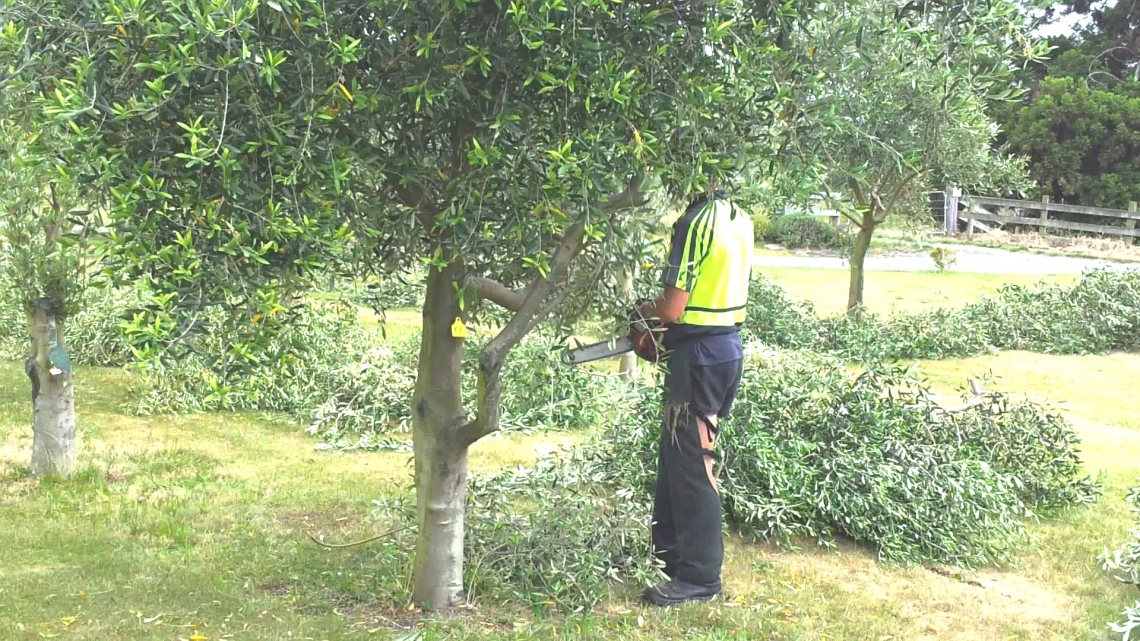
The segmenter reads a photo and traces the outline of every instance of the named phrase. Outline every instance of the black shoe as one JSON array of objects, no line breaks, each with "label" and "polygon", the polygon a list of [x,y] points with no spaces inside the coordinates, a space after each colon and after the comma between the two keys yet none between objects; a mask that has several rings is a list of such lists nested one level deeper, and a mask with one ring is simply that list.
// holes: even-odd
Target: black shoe
[{"label": "black shoe", "polygon": [[710,601],[721,593],[720,585],[712,586],[702,586],[689,583],[676,579],[646,589],[642,596],[651,604],[664,607],[681,604],[692,601]]}]

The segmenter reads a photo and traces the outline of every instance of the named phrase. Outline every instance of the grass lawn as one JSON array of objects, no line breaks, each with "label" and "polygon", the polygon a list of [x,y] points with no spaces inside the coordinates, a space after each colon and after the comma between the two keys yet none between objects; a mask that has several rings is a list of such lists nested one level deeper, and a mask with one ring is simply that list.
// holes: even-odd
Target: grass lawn
[{"label": "grass lawn", "polygon": [[[993,294],[1006,284],[1030,285],[1041,281],[1059,284],[1071,284],[1078,280],[1076,276],[1054,276],[998,275],[952,272],[867,272],[864,295],[867,308],[878,313],[911,312],[938,307],[961,307],[984,295]],[[826,270],[803,268],[758,268],[757,271],[771,278],[793,296],[812,303],[820,315],[838,315],[846,310],[849,272],[845,270]]]},{"label": "grass lawn", "polygon": [[[330,552],[313,544],[308,537],[320,534],[335,542],[358,540],[388,529],[383,510],[373,502],[411,499],[411,470],[407,453],[318,453],[300,427],[279,417],[251,413],[142,418],[123,415],[118,408],[130,393],[123,373],[82,368],[77,375],[77,404],[83,439],[80,478],[71,482],[39,482],[26,475],[31,439],[26,381],[18,363],[0,364],[0,640],[56,637],[63,639],[503,639],[1108,639],[1107,622],[1140,592],[1117,584],[1096,567],[1096,553],[1123,540],[1131,523],[1123,495],[1140,473],[1140,399],[1125,383],[1140,380],[1140,355],[1068,357],[1007,353],[982,358],[918,364],[939,390],[950,394],[969,374],[995,373],[994,389],[1024,392],[1056,404],[1072,418],[1083,436],[1087,468],[1107,473],[1107,495],[1097,504],[1029,525],[1032,537],[1012,565],[949,577],[926,569],[879,565],[867,551],[846,545],[831,553],[807,543],[799,551],[729,540],[725,574],[727,601],[660,612],[637,605],[638,586],[615,586],[612,598],[594,611],[567,616],[531,612],[484,601],[452,620],[425,620],[406,603],[410,535],[347,550]],[[576,440],[575,434],[493,437],[474,446],[472,468],[486,472],[531,461],[537,452]],[[789,269],[779,276],[824,292],[835,274]],[[942,285],[943,275],[907,275],[919,297]],[[950,287],[957,302],[995,283],[974,281]]]}]

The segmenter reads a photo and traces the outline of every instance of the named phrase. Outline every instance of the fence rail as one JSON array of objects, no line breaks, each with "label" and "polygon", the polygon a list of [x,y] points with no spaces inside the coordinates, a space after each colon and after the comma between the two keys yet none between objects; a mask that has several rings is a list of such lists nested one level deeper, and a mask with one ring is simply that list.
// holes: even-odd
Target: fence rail
[{"label": "fence rail", "polygon": [[[1019,225],[1038,228],[1043,233],[1051,229],[1077,231],[1140,240],[1140,229],[1136,229],[1140,218],[1137,203],[1132,202],[1128,210],[1089,207],[1050,202],[1047,196],[1040,201],[1027,201],[962,194],[958,189],[950,188],[946,193],[944,225],[946,233],[957,234],[959,230],[959,221],[966,221],[968,234],[973,234],[976,228],[989,229],[985,223],[1008,225]],[[1123,222],[1123,224],[1101,224],[1063,220],[1048,217],[1050,213],[1057,214],[1066,213]],[[1036,215],[1017,215],[1002,210],[1010,210],[1036,213]]]}]

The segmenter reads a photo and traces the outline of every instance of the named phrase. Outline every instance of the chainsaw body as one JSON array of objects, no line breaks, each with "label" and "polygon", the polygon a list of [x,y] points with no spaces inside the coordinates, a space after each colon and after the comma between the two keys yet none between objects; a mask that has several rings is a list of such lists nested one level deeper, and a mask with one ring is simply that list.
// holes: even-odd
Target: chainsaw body
[{"label": "chainsaw body", "polygon": [[569,350],[564,353],[562,359],[566,365],[575,365],[605,359],[631,352],[643,360],[654,363],[662,361],[667,355],[662,343],[665,327],[655,319],[644,317],[639,311],[640,303],[630,311],[630,330],[626,336]]}]

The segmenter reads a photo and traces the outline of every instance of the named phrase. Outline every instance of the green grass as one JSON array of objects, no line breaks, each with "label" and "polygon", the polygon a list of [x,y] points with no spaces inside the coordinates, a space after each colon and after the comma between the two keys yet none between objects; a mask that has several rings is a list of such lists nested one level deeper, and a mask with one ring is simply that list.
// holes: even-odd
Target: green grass
[{"label": "green grass", "polygon": [[[390,528],[389,513],[372,502],[410,500],[411,467],[406,453],[317,453],[299,426],[279,417],[251,413],[139,418],[119,411],[129,394],[129,380],[120,372],[80,368],[77,377],[77,405],[83,440],[80,476],[72,482],[39,482],[26,475],[31,440],[26,382],[17,363],[0,364],[0,639],[189,639],[196,633],[207,639],[389,639],[412,627],[429,639],[1105,639],[1107,622],[1140,593],[1113,581],[1097,568],[1095,558],[1103,546],[1121,543],[1131,523],[1123,495],[1140,475],[1140,397],[1129,390],[1140,378],[1140,355],[1071,357],[1007,353],[981,358],[918,364],[938,390],[949,395],[971,374],[995,373],[994,389],[1021,392],[1058,405],[1081,430],[1087,469],[1107,474],[1106,497],[1093,507],[1070,510],[1029,526],[1033,538],[1010,566],[952,578],[919,567],[907,568],[876,563],[868,551],[844,544],[833,553],[804,542],[799,550],[749,544],[730,536],[725,569],[726,602],[671,611],[648,610],[637,603],[638,586],[615,586],[611,600],[592,611],[569,616],[534,613],[483,600],[451,620],[430,620],[407,608],[410,534],[346,551],[325,551],[308,540],[318,534],[334,542],[358,540]],[[1010,279],[949,278],[936,274],[885,274],[892,286],[878,290],[878,305],[900,300],[910,309],[938,303],[929,292],[942,288],[945,300],[959,304]],[[472,469],[485,472],[530,462],[537,452],[576,440],[574,434],[488,438],[473,447]],[[805,298],[843,284],[844,272],[779,269],[778,280]],[[387,329],[415,330],[415,313],[401,313]]]},{"label": "green grass", "polygon": [[[864,295],[866,307],[878,313],[912,312],[937,307],[961,307],[984,295],[994,294],[1005,284],[1030,285],[1039,282],[1071,284],[1077,280],[1076,276],[1054,276],[998,275],[954,272],[867,272]],[[812,303],[820,315],[840,315],[846,309],[849,275],[847,270],[796,268],[760,268],[756,271],[767,275],[793,296]]]}]

